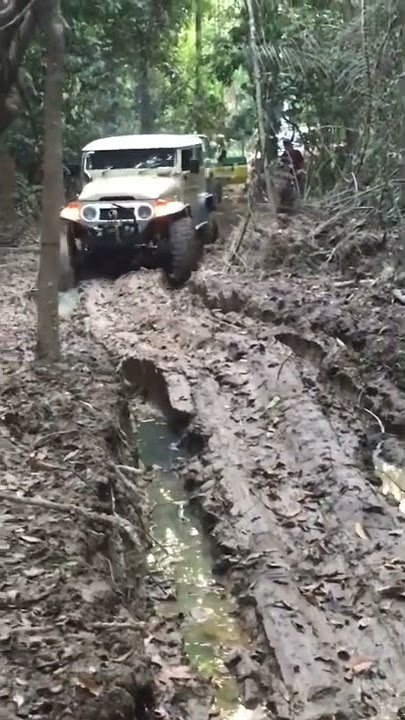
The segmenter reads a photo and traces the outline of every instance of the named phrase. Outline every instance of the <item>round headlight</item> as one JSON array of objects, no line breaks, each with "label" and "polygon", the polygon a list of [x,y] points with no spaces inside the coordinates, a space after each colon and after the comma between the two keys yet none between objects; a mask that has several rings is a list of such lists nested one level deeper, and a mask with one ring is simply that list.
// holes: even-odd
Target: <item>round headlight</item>
[{"label": "round headlight", "polygon": [[90,205],[86,205],[82,208],[81,213],[83,219],[88,222],[93,222],[97,220],[98,216],[98,209],[96,206],[92,205],[88,204]]},{"label": "round headlight", "polygon": [[153,213],[153,211],[152,206],[144,204],[146,205],[141,205],[137,208],[137,212],[136,212],[138,220],[144,220],[142,221],[148,220],[152,217]]}]

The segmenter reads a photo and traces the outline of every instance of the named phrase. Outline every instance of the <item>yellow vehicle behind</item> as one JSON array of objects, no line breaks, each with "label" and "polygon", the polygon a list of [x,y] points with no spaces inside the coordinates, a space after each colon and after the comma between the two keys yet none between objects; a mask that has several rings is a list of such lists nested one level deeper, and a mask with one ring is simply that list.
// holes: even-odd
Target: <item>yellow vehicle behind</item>
[{"label": "yellow vehicle behind", "polygon": [[248,171],[247,160],[245,156],[229,156],[221,162],[214,163],[211,167],[212,174],[215,179],[221,180],[223,184],[243,184],[247,181]]}]

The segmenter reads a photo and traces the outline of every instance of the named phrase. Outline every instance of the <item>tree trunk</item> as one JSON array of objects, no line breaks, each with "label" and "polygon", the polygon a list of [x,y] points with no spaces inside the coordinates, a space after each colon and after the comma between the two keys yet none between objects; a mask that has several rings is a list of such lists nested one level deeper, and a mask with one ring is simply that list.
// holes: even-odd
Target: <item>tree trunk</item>
[{"label": "tree trunk", "polygon": [[257,52],[256,27],[252,0],[246,0],[247,7],[249,18],[249,34],[255,92],[257,118],[262,161],[263,165],[266,193],[270,212],[275,215],[276,210],[273,192],[271,185],[266,150],[265,124],[263,108],[262,92],[260,76],[260,71]]},{"label": "tree trunk", "polygon": [[149,66],[149,60],[146,48],[141,58],[139,92],[140,112],[140,132],[148,134],[153,132],[154,124],[154,117],[150,89]]},{"label": "tree trunk", "polygon": [[402,70],[399,80],[398,86],[402,111],[401,116],[401,124],[400,141],[401,145],[400,149],[401,155],[401,164],[399,176],[400,184],[400,206],[403,214],[402,223],[404,226],[405,222],[405,138],[405,5],[403,0],[400,0],[399,5],[400,32],[401,38],[401,48]]},{"label": "tree trunk", "polygon": [[196,132],[203,132],[204,128],[201,127],[201,118],[202,86],[202,80],[201,76],[202,60],[202,0],[195,0],[195,87],[194,110],[194,123]]},{"label": "tree trunk", "polygon": [[15,178],[16,170],[14,161],[3,144],[0,138],[0,246],[14,246],[18,233],[16,226],[17,217],[14,208],[14,195],[16,187]]},{"label": "tree trunk", "polygon": [[400,98],[401,113],[400,146],[400,153],[401,159],[398,171],[399,189],[399,205],[401,214],[399,236],[399,253],[398,262],[402,271],[405,266],[405,8],[403,0],[399,0],[399,10],[398,10],[400,26],[401,48],[401,73],[398,80],[398,90]]},{"label": "tree trunk", "polygon": [[0,9],[0,136],[4,132],[18,113],[20,100],[16,87],[17,77],[26,51],[33,37],[37,21],[36,5],[28,0],[9,0],[5,8]]},{"label": "tree trunk", "polygon": [[59,279],[61,222],[59,215],[64,199],[62,153],[62,94],[64,35],[64,27],[59,0],[42,0],[41,5],[43,26],[45,31],[47,54],[47,62],[44,104],[44,158],[42,212],[42,228],[39,275],[38,279],[37,358],[51,363],[59,358],[58,285]]}]

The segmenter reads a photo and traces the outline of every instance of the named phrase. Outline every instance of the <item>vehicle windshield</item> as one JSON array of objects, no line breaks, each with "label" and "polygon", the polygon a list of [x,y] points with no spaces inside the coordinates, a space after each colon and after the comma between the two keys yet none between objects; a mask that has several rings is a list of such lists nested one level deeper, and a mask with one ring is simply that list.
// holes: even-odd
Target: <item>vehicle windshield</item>
[{"label": "vehicle windshield", "polygon": [[91,170],[122,169],[151,169],[163,167],[174,167],[176,149],[124,149],[122,150],[110,150],[90,152],[85,156],[85,170]]}]

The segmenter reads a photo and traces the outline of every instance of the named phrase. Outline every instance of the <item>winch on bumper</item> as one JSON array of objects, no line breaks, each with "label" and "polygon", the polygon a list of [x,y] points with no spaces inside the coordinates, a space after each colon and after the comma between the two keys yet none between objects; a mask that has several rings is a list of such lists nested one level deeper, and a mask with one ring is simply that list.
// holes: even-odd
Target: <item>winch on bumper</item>
[{"label": "winch on bumper", "polygon": [[81,204],[77,202],[71,202],[61,213],[62,219],[68,220],[69,239],[71,244],[72,240],[78,251],[97,253],[103,253],[109,250],[115,251],[120,248],[130,250],[150,244],[151,239],[148,232],[148,227],[155,216],[155,209],[151,204],[127,202],[105,202]]}]

